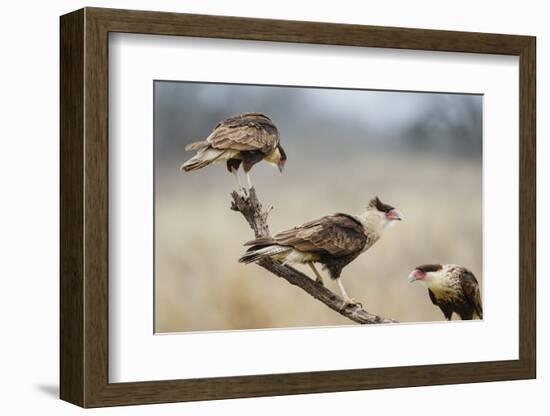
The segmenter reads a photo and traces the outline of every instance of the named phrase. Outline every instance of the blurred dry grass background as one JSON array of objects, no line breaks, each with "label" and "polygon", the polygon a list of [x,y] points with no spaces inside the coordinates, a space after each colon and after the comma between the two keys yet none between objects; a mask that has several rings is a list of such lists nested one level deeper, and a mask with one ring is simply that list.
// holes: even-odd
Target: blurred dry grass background
[{"label": "blurred dry grass background", "polygon": [[[404,213],[405,220],[392,226],[377,244],[343,270],[343,282],[350,295],[361,301],[368,311],[406,322],[443,320],[442,314],[429,300],[426,289],[419,284],[408,284],[407,275],[415,266],[425,263],[457,263],[470,268],[482,283],[481,127],[471,130],[479,136],[472,151],[459,151],[453,145],[433,150],[422,140],[413,145],[390,138],[426,134],[422,118],[429,126],[432,106],[414,116],[407,115],[402,126],[395,122],[377,132],[372,125],[369,131],[339,129],[341,134],[334,136],[330,126],[338,123],[338,114],[325,118],[325,125],[311,121],[317,113],[294,113],[283,97],[250,107],[250,101],[198,100],[201,85],[181,83],[163,83],[163,89],[156,88],[155,139],[155,237],[155,319],[157,332],[228,330],[353,324],[303,292],[255,265],[238,264],[237,260],[244,250],[243,243],[254,236],[240,214],[230,211],[230,194],[235,182],[222,165],[211,166],[193,174],[179,172],[179,164],[191,155],[183,151],[184,145],[189,142],[209,133],[219,119],[243,111],[263,111],[272,116],[281,132],[282,142],[289,155],[285,173],[280,176],[275,168],[265,164],[256,165],[251,176],[263,206],[275,206],[269,218],[271,231],[275,232],[333,212],[360,213],[374,194]],[[208,116],[197,118],[185,113],[195,103],[196,110]],[[335,282],[326,277],[328,287],[338,293]],[[296,266],[310,276],[312,272],[306,267]],[[387,105],[382,111],[395,111],[395,106]],[[297,128],[300,123],[317,128]],[[350,120],[343,113],[346,126]]]}]

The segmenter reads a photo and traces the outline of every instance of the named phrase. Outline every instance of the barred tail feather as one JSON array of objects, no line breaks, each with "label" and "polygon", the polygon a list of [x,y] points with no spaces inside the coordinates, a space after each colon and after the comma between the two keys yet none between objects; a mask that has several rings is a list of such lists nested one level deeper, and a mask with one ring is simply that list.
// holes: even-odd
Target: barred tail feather
[{"label": "barred tail feather", "polygon": [[183,164],[181,165],[180,169],[187,172],[197,170],[202,168],[208,165],[211,162],[200,160],[195,157],[190,159]]},{"label": "barred tail feather", "polygon": [[205,140],[200,140],[202,141],[198,141],[188,144],[185,148],[186,151],[192,151],[199,150],[205,148],[209,146],[209,142]]},{"label": "barred tail feather", "polygon": [[263,258],[276,256],[282,254],[289,252],[291,248],[283,246],[275,245],[269,246],[255,246],[250,248],[243,256],[239,258],[239,262],[248,264],[259,260]]},{"label": "barred tail feather", "polygon": [[194,156],[183,164],[180,169],[186,171],[191,171],[200,169],[210,164],[223,155],[224,150],[212,149],[207,149],[200,151]]}]

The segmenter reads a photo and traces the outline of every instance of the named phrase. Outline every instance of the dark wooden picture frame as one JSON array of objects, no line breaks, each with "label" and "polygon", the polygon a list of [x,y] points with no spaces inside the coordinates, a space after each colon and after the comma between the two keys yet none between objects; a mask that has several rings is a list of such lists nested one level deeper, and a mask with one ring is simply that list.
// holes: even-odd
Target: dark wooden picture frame
[{"label": "dark wooden picture frame", "polygon": [[[525,379],[536,378],[536,166],[535,129],[536,99],[536,42],[534,37],[507,35],[335,24],[93,8],[86,8],[61,16],[60,59],[61,72],[60,111],[61,159],[60,334],[60,395],[63,400],[85,407],[89,407],[344,391],[368,389]],[[520,120],[519,253],[519,359],[515,360],[298,373],[123,383],[109,383],[108,374],[108,53],[108,34],[114,32],[354,46],[510,55],[518,56],[520,69]]]}]

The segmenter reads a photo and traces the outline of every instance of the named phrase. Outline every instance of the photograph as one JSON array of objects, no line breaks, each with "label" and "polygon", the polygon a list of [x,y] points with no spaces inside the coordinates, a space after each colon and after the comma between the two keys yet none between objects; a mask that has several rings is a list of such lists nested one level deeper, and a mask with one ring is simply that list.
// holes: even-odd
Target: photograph
[{"label": "photograph", "polygon": [[374,323],[405,323],[483,319],[482,158],[483,95],[474,94],[329,88],[323,87],[234,84],[156,80],[154,84],[154,333],[175,333],[354,325],[364,322],[353,317],[368,313]]}]

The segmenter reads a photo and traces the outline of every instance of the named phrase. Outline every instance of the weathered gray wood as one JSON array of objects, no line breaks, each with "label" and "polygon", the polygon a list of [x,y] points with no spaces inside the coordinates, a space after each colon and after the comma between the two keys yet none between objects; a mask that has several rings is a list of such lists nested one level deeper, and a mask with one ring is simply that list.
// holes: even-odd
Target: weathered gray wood
[{"label": "weathered gray wood", "polygon": [[[323,303],[328,307],[349,319],[358,323],[363,324],[397,323],[397,321],[379,316],[368,312],[359,305],[346,305],[343,299],[322,285],[292,267],[282,265],[280,262],[270,259],[262,259],[256,263],[276,276],[284,279],[289,283],[300,288],[316,299]],[[254,232],[256,238],[265,237],[269,237],[270,235],[267,219],[270,210],[263,210],[262,206],[257,197],[255,189],[251,188],[246,196],[233,191],[231,195],[233,199],[231,209],[240,212],[244,217]]]}]

